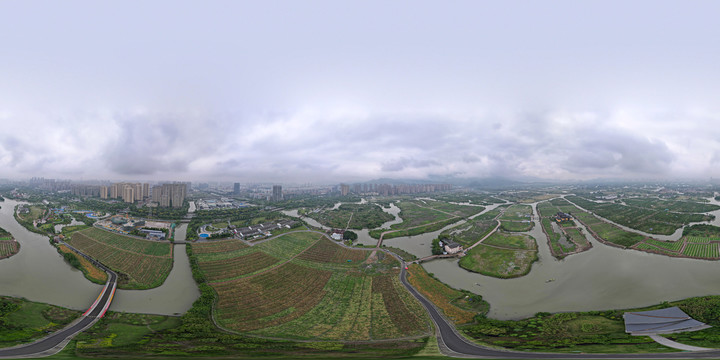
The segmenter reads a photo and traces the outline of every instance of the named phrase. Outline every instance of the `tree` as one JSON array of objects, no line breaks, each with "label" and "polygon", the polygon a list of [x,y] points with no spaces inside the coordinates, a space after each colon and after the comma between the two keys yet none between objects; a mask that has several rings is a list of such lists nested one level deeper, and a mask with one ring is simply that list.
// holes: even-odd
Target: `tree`
[{"label": "tree", "polygon": [[343,239],[345,240],[349,240],[353,241],[357,239],[358,237],[358,236],[355,232],[351,231],[345,231],[343,235]]},{"label": "tree", "polygon": [[433,255],[439,255],[443,254],[443,250],[441,246],[440,245],[440,240],[437,238],[432,241],[432,249],[431,251]]}]

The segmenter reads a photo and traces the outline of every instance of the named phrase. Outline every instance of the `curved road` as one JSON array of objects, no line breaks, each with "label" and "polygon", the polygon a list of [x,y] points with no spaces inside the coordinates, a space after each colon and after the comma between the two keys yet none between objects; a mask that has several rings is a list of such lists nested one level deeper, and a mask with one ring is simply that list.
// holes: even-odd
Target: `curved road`
[{"label": "curved road", "polygon": [[108,268],[78,251],[70,246],[66,244],[64,244],[88,259],[108,274],[108,281],[97,299],[86,313],[66,327],[46,337],[29,344],[20,345],[15,347],[0,349],[0,358],[32,358],[52,355],[62,350],[72,337],[90,327],[102,317],[110,306],[117,284],[117,274]]}]

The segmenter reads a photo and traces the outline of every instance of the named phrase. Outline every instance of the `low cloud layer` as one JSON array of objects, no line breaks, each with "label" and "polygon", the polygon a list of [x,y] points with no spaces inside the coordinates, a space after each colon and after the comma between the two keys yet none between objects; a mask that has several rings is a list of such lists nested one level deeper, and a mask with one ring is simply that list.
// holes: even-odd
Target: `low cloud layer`
[{"label": "low cloud layer", "polygon": [[[413,113],[365,114],[306,112],[268,116],[208,113],[161,113],[138,111],[132,113],[103,112],[75,114],[77,127],[68,127],[53,116],[34,114],[29,123],[34,131],[13,115],[4,115],[9,132],[0,138],[0,163],[6,176],[20,177],[45,176],[80,179],[166,179],[242,181],[327,182],[365,180],[382,177],[401,178],[421,178],[450,175],[455,177],[522,176],[568,180],[596,178],[704,178],[716,175],[718,130],[708,128],[701,132],[674,120],[676,116],[665,114],[667,121],[644,121],[648,114],[532,113],[468,115],[417,114]],[[681,114],[686,121],[691,114]]]}]

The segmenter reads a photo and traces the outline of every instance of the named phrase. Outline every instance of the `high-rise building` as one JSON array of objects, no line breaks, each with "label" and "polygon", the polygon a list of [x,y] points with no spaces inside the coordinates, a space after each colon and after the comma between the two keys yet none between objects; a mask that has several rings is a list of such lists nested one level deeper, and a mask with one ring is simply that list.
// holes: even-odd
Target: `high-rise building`
[{"label": "high-rise building", "polygon": [[150,188],[149,183],[143,183],[142,186],[142,197],[145,198],[149,198],[150,196]]},{"label": "high-rise building", "polygon": [[109,194],[109,190],[108,186],[101,186],[100,189],[100,198],[103,199],[107,199]]},{"label": "high-rise building", "polygon": [[234,183],[233,194],[234,195],[239,195],[240,193],[240,183]]},{"label": "high-rise building", "polygon": [[152,189],[152,201],[160,203],[161,202],[162,190],[162,186],[153,186]]},{"label": "high-rise building", "polygon": [[126,184],[123,189],[123,201],[127,203],[133,203],[135,200],[135,187],[130,185]]},{"label": "high-rise building", "polygon": [[346,184],[341,184],[341,195],[343,196],[347,196],[349,192],[350,188],[350,186]]},{"label": "high-rise building", "polygon": [[272,198],[273,201],[279,201],[283,200],[282,190],[282,186],[280,185],[273,185],[273,189]]},{"label": "high-rise building", "polygon": [[140,183],[136,183],[135,185],[134,183],[134,188],[135,200],[142,200],[143,188],[142,184]]}]

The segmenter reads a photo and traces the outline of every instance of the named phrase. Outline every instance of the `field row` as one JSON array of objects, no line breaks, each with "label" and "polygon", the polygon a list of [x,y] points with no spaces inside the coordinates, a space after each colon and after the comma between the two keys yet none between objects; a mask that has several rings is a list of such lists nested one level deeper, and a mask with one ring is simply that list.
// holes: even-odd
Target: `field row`
[{"label": "field row", "polygon": [[[423,335],[428,332],[429,321],[421,306],[397,281],[397,270],[390,270],[397,262],[387,264],[378,256],[368,259],[369,251],[344,248],[314,233],[293,233],[245,249],[233,258],[209,260],[205,257],[216,254],[206,252],[203,257],[198,257],[200,269],[218,294],[214,315],[220,326],[233,330],[266,336],[288,338],[342,340],[361,340],[384,339]],[[273,264],[291,259],[299,254],[296,259],[273,268]],[[281,258],[272,254],[283,254]]]},{"label": "field row", "polygon": [[194,254],[226,253],[249,247],[245,243],[239,240],[224,240],[223,241],[219,241],[197,242],[193,247]]},{"label": "field row", "polygon": [[199,264],[200,268],[205,274],[207,280],[211,282],[216,281],[235,278],[245,275],[251,274],[268,267],[279,262],[278,259],[268,255],[260,251],[257,251],[234,258],[202,262]]},{"label": "field row", "polygon": [[92,238],[107,245],[119,248],[127,251],[154,256],[169,256],[171,252],[171,244],[167,242],[143,240],[114,233],[109,231],[99,229],[94,227],[78,232],[84,235]]},{"label": "field row", "polygon": [[16,241],[10,240],[2,240],[4,241],[0,241],[0,259],[5,258],[11,256],[15,254],[19,251],[19,245]]},{"label": "field row", "polygon": [[[119,284],[123,288],[149,288],[159,286],[171,271],[173,259],[170,244],[164,243],[169,249],[167,256],[150,256],[132,251],[124,250],[122,240],[114,241],[112,246],[86,235],[84,231],[73,233],[71,240],[66,240],[69,244],[92,257],[121,274]],[[137,248],[134,241],[144,241],[128,238],[127,247],[133,249]]]}]

